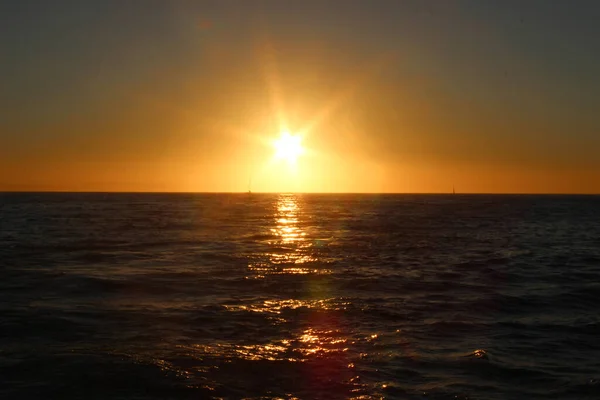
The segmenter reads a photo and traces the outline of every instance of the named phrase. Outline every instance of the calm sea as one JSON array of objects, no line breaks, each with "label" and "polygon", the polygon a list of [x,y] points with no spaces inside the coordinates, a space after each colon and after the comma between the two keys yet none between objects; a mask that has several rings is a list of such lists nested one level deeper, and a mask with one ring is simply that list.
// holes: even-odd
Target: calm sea
[{"label": "calm sea", "polygon": [[195,194],[0,194],[0,399],[364,399],[600,399],[600,197],[584,196]]}]

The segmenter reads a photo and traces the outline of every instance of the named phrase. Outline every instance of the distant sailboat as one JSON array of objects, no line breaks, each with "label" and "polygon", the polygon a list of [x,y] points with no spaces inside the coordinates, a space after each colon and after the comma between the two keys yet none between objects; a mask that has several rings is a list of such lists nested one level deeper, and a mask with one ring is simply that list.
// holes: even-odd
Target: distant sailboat
[{"label": "distant sailboat", "polygon": [[249,194],[253,193],[251,191],[251,179],[250,177],[248,184],[248,194]]},{"label": "distant sailboat", "polygon": [[455,188],[453,184],[453,192],[451,193],[456,194],[455,192]]}]

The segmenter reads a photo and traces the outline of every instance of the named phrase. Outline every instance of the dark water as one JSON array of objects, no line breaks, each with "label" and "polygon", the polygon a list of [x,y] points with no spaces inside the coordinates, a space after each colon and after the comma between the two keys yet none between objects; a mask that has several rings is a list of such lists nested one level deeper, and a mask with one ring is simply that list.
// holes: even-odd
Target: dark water
[{"label": "dark water", "polygon": [[207,399],[211,398],[390,399],[600,399],[600,197],[534,196],[220,195],[95,194],[0,194],[0,399]]}]

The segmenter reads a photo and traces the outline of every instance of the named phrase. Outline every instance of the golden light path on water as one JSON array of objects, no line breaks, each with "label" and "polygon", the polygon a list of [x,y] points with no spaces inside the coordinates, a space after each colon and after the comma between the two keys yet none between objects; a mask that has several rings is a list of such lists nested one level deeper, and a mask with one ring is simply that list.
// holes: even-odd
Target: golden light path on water
[{"label": "golden light path on water", "polygon": [[[267,283],[297,285],[299,291],[275,290],[271,296],[246,302],[233,300],[223,306],[230,315],[229,320],[246,320],[250,314],[262,318],[264,325],[257,325],[254,329],[277,330],[276,334],[254,336],[249,332],[249,339],[241,341],[219,341],[215,343],[202,343],[180,346],[189,356],[198,359],[211,359],[232,362],[240,361],[261,363],[268,362],[278,363],[285,362],[297,365],[290,371],[304,371],[296,379],[300,379],[303,387],[336,392],[350,399],[367,399],[363,395],[373,387],[361,381],[355,363],[369,354],[360,352],[370,347],[380,340],[378,333],[354,331],[346,313],[354,307],[350,300],[336,295],[331,286],[332,271],[327,268],[328,263],[320,257],[318,236],[310,222],[311,216],[303,209],[302,198],[293,194],[283,194],[278,197],[272,212],[272,225],[263,228],[269,233],[258,247],[262,250],[249,255],[247,279],[261,280]],[[379,388],[385,388],[386,384],[379,384]]]},{"label": "golden light path on water", "polygon": [[311,251],[313,245],[312,241],[307,239],[307,232],[302,229],[300,218],[301,214],[300,203],[297,196],[293,194],[282,194],[278,197],[273,217],[274,225],[269,230],[270,238],[267,242],[271,251],[267,252],[265,261],[258,261],[250,263],[249,270],[255,273],[251,278],[264,278],[268,275],[279,274],[330,274],[331,270],[322,268],[318,260]]},{"label": "golden light path on water", "polygon": [[[273,299],[249,306],[232,306],[230,307],[269,315],[276,319],[285,320],[282,314],[288,311],[299,310],[308,311],[307,318],[316,325],[302,330],[297,337],[262,346],[253,346],[254,355],[246,354],[249,358],[262,354],[269,354],[269,359],[275,360],[277,354],[282,355],[292,351],[296,357],[286,357],[291,361],[307,361],[309,355],[348,351],[343,345],[348,340],[341,337],[341,332],[335,325],[323,317],[327,312],[338,311],[350,305],[327,296],[326,288],[320,287],[308,288],[312,299]],[[302,217],[307,217],[301,208],[301,202],[296,194],[282,194],[278,197],[273,216],[274,226],[269,229],[271,237],[267,242],[272,251],[266,254],[268,261],[264,263],[254,263],[249,265],[249,270],[257,273],[257,277],[264,279],[271,275],[287,275],[291,276],[306,275],[308,279],[301,279],[300,283],[311,286],[310,275],[318,276],[331,274],[331,270],[324,268],[312,249],[313,244],[303,227]],[[274,349],[276,354],[272,354]]]},{"label": "golden light path on water", "polygon": [[358,389],[360,385],[354,374],[354,365],[347,356],[348,348],[354,341],[343,329],[339,321],[343,312],[351,303],[337,298],[328,290],[325,278],[333,272],[316,255],[314,241],[303,227],[307,225],[308,218],[297,195],[283,193],[277,199],[272,218],[273,224],[269,229],[268,240],[264,241],[265,252],[257,255],[248,265],[249,279],[259,279],[267,281],[271,279],[291,281],[304,286],[299,288],[305,298],[281,298],[281,292],[270,299],[252,303],[224,305],[232,314],[249,312],[261,314],[272,324],[284,327],[278,336],[266,343],[221,344],[196,348],[199,352],[227,358],[257,361],[308,363],[303,381],[306,386],[322,385],[324,381],[341,383],[344,387]]}]

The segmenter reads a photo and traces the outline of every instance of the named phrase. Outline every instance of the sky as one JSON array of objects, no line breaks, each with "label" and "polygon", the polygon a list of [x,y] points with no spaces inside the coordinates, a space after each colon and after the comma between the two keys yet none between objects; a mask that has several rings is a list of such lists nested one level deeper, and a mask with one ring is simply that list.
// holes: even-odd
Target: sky
[{"label": "sky", "polygon": [[[0,191],[123,191],[216,192],[247,191],[448,193],[455,187],[458,193],[600,193],[600,23],[600,4],[596,1],[546,1],[272,0],[156,1],[152,0],[0,1]],[[294,164],[275,159],[272,143],[285,130],[300,137],[305,151]]]}]

